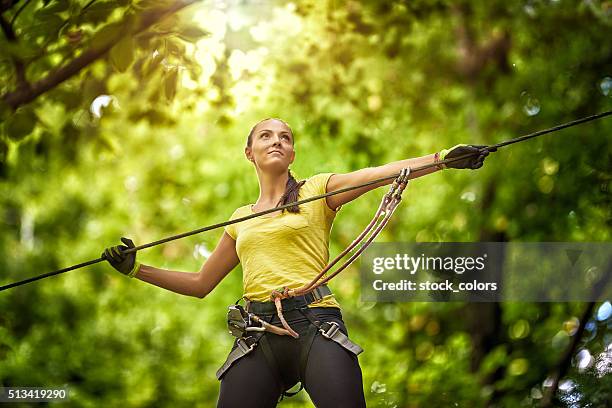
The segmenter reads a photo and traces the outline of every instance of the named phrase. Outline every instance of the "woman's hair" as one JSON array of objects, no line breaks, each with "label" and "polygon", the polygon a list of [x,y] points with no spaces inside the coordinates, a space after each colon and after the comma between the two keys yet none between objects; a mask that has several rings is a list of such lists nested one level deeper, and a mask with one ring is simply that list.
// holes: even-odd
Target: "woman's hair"
[{"label": "woman's hair", "polygon": [[[275,207],[277,207],[291,203],[297,202],[299,190],[303,184],[305,184],[306,180],[304,180],[297,182],[291,173],[290,169],[288,169],[288,177],[285,192]],[[247,139],[247,147],[251,147],[253,134],[257,125],[266,120],[276,120],[281,122],[289,128],[292,136],[292,144],[294,141],[294,135],[292,129],[285,121],[275,118],[266,118],[256,123],[252,128]],[[293,213],[300,213],[299,206],[295,205],[286,208],[287,211]]]}]

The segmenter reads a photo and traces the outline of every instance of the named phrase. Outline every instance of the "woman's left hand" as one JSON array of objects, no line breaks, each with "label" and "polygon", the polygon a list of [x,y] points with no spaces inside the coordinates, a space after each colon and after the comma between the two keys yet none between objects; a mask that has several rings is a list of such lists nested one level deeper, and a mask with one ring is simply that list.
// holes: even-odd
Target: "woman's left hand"
[{"label": "woman's left hand", "polygon": [[468,169],[477,169],[482,167],[484,161],[491,151],[492,153],[498,149],[492,148],[485,145],[474,145],[460,144],[448,149],[442,150],[438,155],[439,160],[451,159],[454,158],[469,155],[462,159],[450,162],[444,165],[445,168]]}]

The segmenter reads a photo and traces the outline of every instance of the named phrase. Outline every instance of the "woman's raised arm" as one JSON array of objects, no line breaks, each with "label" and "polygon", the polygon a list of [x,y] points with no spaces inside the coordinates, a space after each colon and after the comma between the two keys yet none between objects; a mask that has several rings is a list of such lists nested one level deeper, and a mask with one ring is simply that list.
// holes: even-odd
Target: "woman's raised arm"
[{"label": "woman's raised arm", "polygon": [[[481,167],[489,153],[498,150],[493,146],[459,144],[449,149],[445,149],[435,154],[392,162],[381,166],[361,169],[350,173],[342,174],[335,174],[330,177],[326,188],[326,192],[334,191],[348,187],[354,186],[378,179],[388,177],[399,173],[401,169],[408,167],[415,168],[445,160],[450,160],[447,164],[440,164],[422,170],[411,172],[408,179],[412,179],[426,175],[447,167],[457,169],[477,169]],[[385,181],[331,196],[326,198],[328,206],[334,210],[344,204],[375,188],[392,183],[392,178]]]},{"label": "woman's raised arm", "polygon": [[[400,172],[401,169],[408,167],[414,168],[435,162],[435,153],[430,155],[392,162],[381,166],[364,168],[353,172],[341,174],[335,174],[330,177],[327,184],[326,192],[336,191],[344,188],[361,184],[381,178],[391,176]],[[390,179],[389,180],[331,196],[326,198],[328,206],[334,210],[340,206],[345,204],[357,198],[367,192],[378,187],[389,184],[394,180]],[[433,166],[431,168],[411,173],[409,179],[415,178],[438,171],[437,167]]]},{"label": "woman's raised arm", "polygon": [[162,269],[147,265],[141,264],[139,269],[135,276],[136,278],[160,287],[185,295],[203,298],[215,288],[218,284],[239,262],[235,246],[235,240],[224,232],[217,246],[203,265],[198,273],[181,272]]}]

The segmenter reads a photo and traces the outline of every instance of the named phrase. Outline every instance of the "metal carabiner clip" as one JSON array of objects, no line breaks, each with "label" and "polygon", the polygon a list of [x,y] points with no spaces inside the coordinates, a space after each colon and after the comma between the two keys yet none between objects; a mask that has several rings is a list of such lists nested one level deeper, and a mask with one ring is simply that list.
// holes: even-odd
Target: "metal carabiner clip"
[{"label": "metal carabiner clip", "polygon": [[248,323],[248,314],[244,310],[242,306],[238,305],[230,305],[228,308],[227,318],[227,322],[229,333],[238,338],[242,337],[247,329]]}]

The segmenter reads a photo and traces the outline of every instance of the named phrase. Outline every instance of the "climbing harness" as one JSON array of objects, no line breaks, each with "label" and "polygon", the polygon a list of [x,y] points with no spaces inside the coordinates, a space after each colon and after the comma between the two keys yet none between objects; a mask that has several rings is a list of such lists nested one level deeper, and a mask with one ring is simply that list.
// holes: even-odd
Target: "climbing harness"
[{"label": "climbing harness", "polygon": [[[384,177],[354,186],[352,186],[341,189],[269,209],[232,220],[215,224],[180,234],[168,237],[160,240],[134,247],[124,251],[126,253],[134,252],[168,242],[222,227],[232,224],[241,222],[294,206],[298,206],[308,202],[325,198],[334,195],[397,178],[400,174],[395,174],[390,176]],[[582,118],[529,134],[508,140],[491,146],[487,146],[481,149],[491,151],[511,144],[520,142],[549,133],[591,121],[603,118],[612,114],[612,110]],[[46,273],[23,280],[11,283],[0,287],[0,291],[6,290],[45,278],[74,270],[105,261],[105,257],[98,258],[51,272]],[[461,160],[476,154],[467,154],[461,156],[450,158],[409,169],[412,173],[453,162]]]},{"label": "climbing harness", "polygon": [[283,310],[287,312],[297,311],[308,320],[309,324],[306,334],[298,339],[300,343],[299,373],[300,385],[299,390],[292,392],[287,391],[295,384],[286,384],[280,375],[281,367],[272,350],[269,338],[265,335],[267,331],[274,334],[287,335],[287,330],[270,324],[276,313],[276,305],[272,302],[262,302],[246,301],[245,308],[238,304],[239,300],[228,308],[228,331],[237,338],[235,344],[224,363],[215,374],[220,380],[233,364],[253,351],[256,347],[260,347],[268,364],[282,387],[281,392],[281,399],[297,394],[303,387],[303,381],[311,347],[316,336],[320,334],[324,338],[336,343],[349,352],[356,356],[363,352],[362,348],[348,338],[337,322],[320,320],[308,305],[332,294],[327,285],[322,284],[310,289],[307,294],[287,298],[282,300]]},{"label": "climbing harness", "polygon": [[[227,321],[229,333],[237,338],[237,347],[232,351],[223,365],[217,372],[217,378],[220,378],[227,369],[237,360],[250,352],[264,333],[266,331],[279,335],[287,335],[286,330],[271,324],[258,315],[274,316],[275,308],[273,302],[253,302],[247,301],[246,305],[246,309],[237,303],[242,299],[239,299],[235,304],[228,307]],[[331,295],[331,290],[326,286],[320,286],[318,289],[304,296],[294,297],[286,300],[285,307],[286,310],[295,310],[305,307],[314,302],[321,299],[325,296]]]}]

